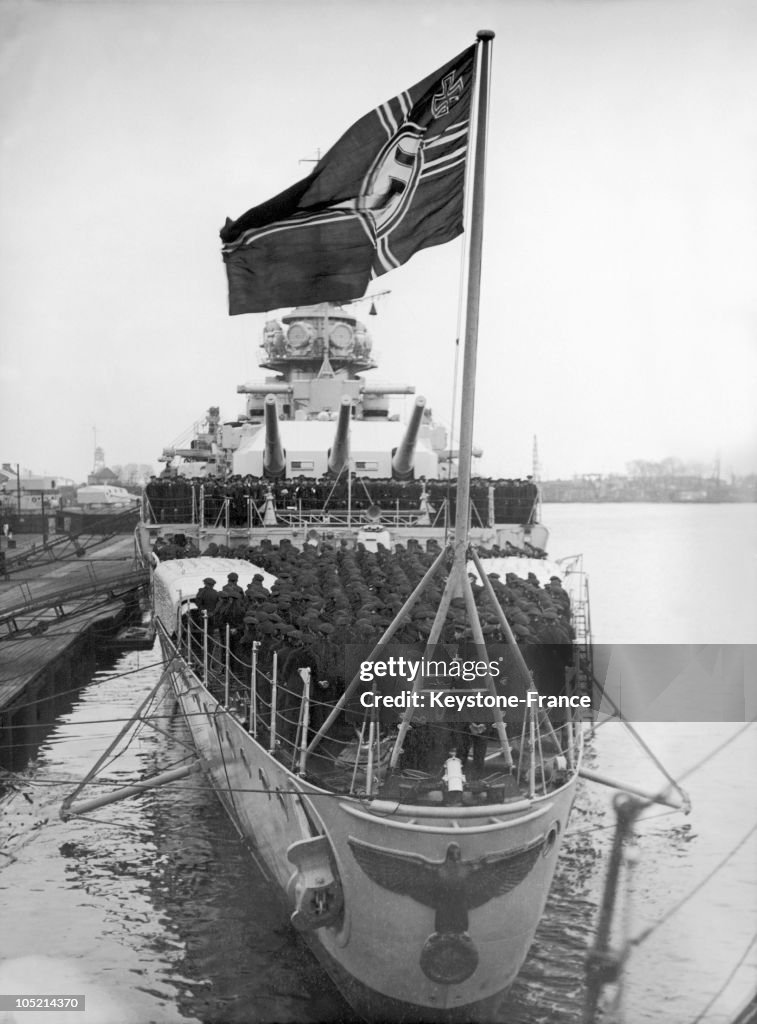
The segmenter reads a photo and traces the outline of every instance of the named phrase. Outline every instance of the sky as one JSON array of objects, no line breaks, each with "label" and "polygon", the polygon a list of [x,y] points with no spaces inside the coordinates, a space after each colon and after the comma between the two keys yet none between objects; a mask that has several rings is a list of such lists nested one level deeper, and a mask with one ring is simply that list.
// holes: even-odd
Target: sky
[{"label": "sky", "polygon": [[[676,457],[740,475],[757,471],[757,193],[756,189],[757,7],[751,0],[377,0],[287,0],[0,2],[0,461],[81,481],[92,468],[95,437],[109,464],[152,463],[214,404],[231,420],[244,408],[235,386],[265,376],[256,363],[266,314],[229,317],[218,233],[222,224],[294,183],[359,116],[421,79],[473,42],[478,28],[494,29],[475,425],[481,472],[518,477],[531,471],[534,436],[544,478],[624,471],[631,460]],[[378,316],[368,320],[380,364],[372,379],[415,384],[441,421],[451,422],[462,242],[420,251],[407,265],[373,282]]]}]

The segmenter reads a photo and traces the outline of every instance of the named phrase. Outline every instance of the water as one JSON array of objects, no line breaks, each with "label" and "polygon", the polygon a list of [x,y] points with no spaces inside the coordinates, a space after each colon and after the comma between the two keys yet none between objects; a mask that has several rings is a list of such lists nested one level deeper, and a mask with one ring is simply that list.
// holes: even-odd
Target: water
[{"label": "water", "polygon": [[[63,716],[19,784],[31,803],[18,793],[6,803],[3,832],[12,837],[0,862],[0,904],[4,926],[0,935],[0,992],[23,990],[23,978],[33,981],[42,974],[60,979],[55,989],[71,993],[70,973],[76,980],[76,992],[85,992],[96,1024],[141,1024],[190,1020],[219,1022],[335,1020],[349,1012],[310,955],[296,939],[270,887],[263,882],[217,800],[202,779],[147,793],[143,798],[104,808],[87,820],[57,821],[60,800],[91,766],[120,726],[101,723],[104,716],[125,720],[158,682],[161,673],[154,654],[129,653],[96,673],[71,712]],[[188,738],[168,699],[163,699],[156,718],[169,737],[144,729],[106,770],[108,778],[130,781],[136,773],[164,769],[185,757]],[[24,1024],[35,1016],[24,1013]]]},{"label": "water", "polygon": [[[98,1024],[300,1022],[351,1020],[352,1015],[321,969],[288,927],[287,918],[202,778],[100,810],[92,820],[58,821],[60,797],[95,761],[119,726],[103,720],[127,717],[160,679],[155,654],[131,652],[103,662],[60,717],[2,807],[0,870],[0,992],[44,990],[87,993],[88,1019]],[[593,624],[601,640],[747,642],[755,626],[754,579],[746,573],[745,547],[754,550],[755,506],[592,506],[547,506],[544,517],[552,529],[552,551],[557,555],[583,551],[591,575]],[[627,976],[627,1021],[655,1024],[693,1024],[747,949],[757,922],[757,846],[753,837],[701,891],[635,949]],[[611,791],[584,783],[574,811],[553,890],[532,950],[499,1018],[508,1024],[579,1024],[585,950],[592,937],[613,823]],[[641,861],[635,872],[632,935],[659,920],[727,855],[757,821],[753,784],[757,755],[754,731],[745,733],[685,782],[695,808],[688,818],[657,807],[640,826]],[[674,773],[685,771],[739,729],[738,724],[645,724],[644,735]],[[182,726],[165,704],[161,725],[169,737],[144,729],[105,773],[119,780],[172,766],[187,754]],[[627,736],[610,723],[599,729],[588,751],[589,762],[610,775],[655,787],[660,778]],[[725,1024],[755,985],[757,952],[753,946],[725,992],[701,1019],[709,1024]],[[33,1024],[36,1014],[24,1012],[20,1024]]]},{"label": "water", "polygon": [[550,553],[558,557],[579,552],[584,555],[584,566],[590,577],[592,624],[595,643],[664,643],[757,644],[757,504],[726,505],[714,504],[550,504],[543,508],[543,520],[550,530]]}]

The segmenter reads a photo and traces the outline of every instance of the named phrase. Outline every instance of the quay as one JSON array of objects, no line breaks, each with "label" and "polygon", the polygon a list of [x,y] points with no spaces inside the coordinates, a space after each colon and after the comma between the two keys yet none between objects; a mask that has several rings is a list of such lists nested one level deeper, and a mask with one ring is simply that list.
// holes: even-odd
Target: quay
[{"label": "quay", "polygon": [[134,538],[129,535],[89,542],[87,547],[64,543],[45,545],[40,536],[28,535],[19,539],[13,558],[6,561],[7,578],[0,578],[0,767],[13,768],[25,763],[26,753],[38,743],[64,698],[76,689],[76,681],[87,664],[93,661],[95,645],[136,617],[148,582],[148,570],[137,561]]}]

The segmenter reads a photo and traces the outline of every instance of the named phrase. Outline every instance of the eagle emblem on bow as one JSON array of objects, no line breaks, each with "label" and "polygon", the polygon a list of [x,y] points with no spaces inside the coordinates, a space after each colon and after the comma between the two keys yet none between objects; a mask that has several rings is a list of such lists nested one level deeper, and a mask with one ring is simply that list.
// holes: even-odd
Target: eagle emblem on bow
[{"label": "eagle emblem on bow", "polygon": [[482,906],[495,897],[506,895],[528,876],[545,844],[543,836],[515,849],[486,855],[473,860],[464,860],[458,843],[450,842],[443,860],[431,860],[421,855],[377,847],[350,836],[348,843],[357,862],[365,874],[382,888],[406,896],[435,911],[435,931],[427,940],[421,954],[421,967],[431,980],[447,984],[458,983],[471,975],[478,963],[478,953],[468,933],[469,911]]}]

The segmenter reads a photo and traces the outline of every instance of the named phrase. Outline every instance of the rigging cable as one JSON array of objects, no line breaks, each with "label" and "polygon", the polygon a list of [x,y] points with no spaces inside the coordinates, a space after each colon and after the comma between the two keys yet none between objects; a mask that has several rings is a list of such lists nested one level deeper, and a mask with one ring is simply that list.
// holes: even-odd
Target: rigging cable
[{"label": "rigging cable", "polygon": [[679,910],[695,896],[726,864],[745,844],[757,830],[757,823],[755,823],[739,842],[700,882],[654,923],[629,940],[629,945],[638,946],[674,915]]},{"label": "rigging cable", "polygon": [[[135,727],[131,732],[125,745],[121,750],[115,749],[113,754],[110,759],[102,762],[102,768],[106,768],[114,763],[127,752],[133,741],[137,738],[141,731],[145,721],[142,714],[142,708],[139,714],[135,719]],[[144,711],[148,712],[154,701],[155,693],[153,692]]]},{"label": "rigging cable", "polygon": [[[240,824],[240,815],[229,777],[227,763],[219,728],[217,720],[220,712],[224,711],[220,702],[213,711],[213,725],[216,738],[222,761],[227,790],[231,795],[231,803],[234,815],[230,815],[232,822],[240,837],[244,839],[244,832]],[[224,724],[224,729],[228,738],[228,731]]]},{"label": "rigging cable", "polygon": [[757,932],[751,939],[741,956],[724,981],[703,1009],[690,1024],[700,1024],[704,1017],[708,1012],[733,979],[739,969],[744,963],[752,947],[757,941]]},{"label": "rigging cable", "polygon": [[[126,676],[158,667],[162,667],[163,661],[137,667],[121,673],[115,673],[99,680],[94,678],[78,684],[77,686],[67,690],[57,691],[46,696],[19,703],[14,703],[3,709],[3,713],[9,713],[14,714],[19,711],[44,703],[57,698],[79,693],[82,689],[100,685]],[[22,678],[20,673],[15,676],[9,677],[3,677],[3,682],[9,682],[17,678]],[[118,721],[118,718],[111,721]]]},{"label": "rigging cable", "polygon": [[641,736],[628,719],[624,718],[618,705],[604,691],[596,676],[592,676],[593,687],[601,694],[601,700],[609,702],[613,713],[613,718],[608,718],[594,727],[591,732],[595,732],[600,726],[617,717],[618,722],[622,724],[648,756],[668,782],[673,789],[677,790],[683,801],[685,814],[689,812],[691,808],[690,800],[687,793],[682,789],[647,743]]},{"label": "rigging cable", "polygon": [[738,730],[706,755],[699,761],[682,773],[681,779],[685,779],[699,769],[704,766],[715,756],[746,731],[757,722],[757,716],[746,723]]}]

